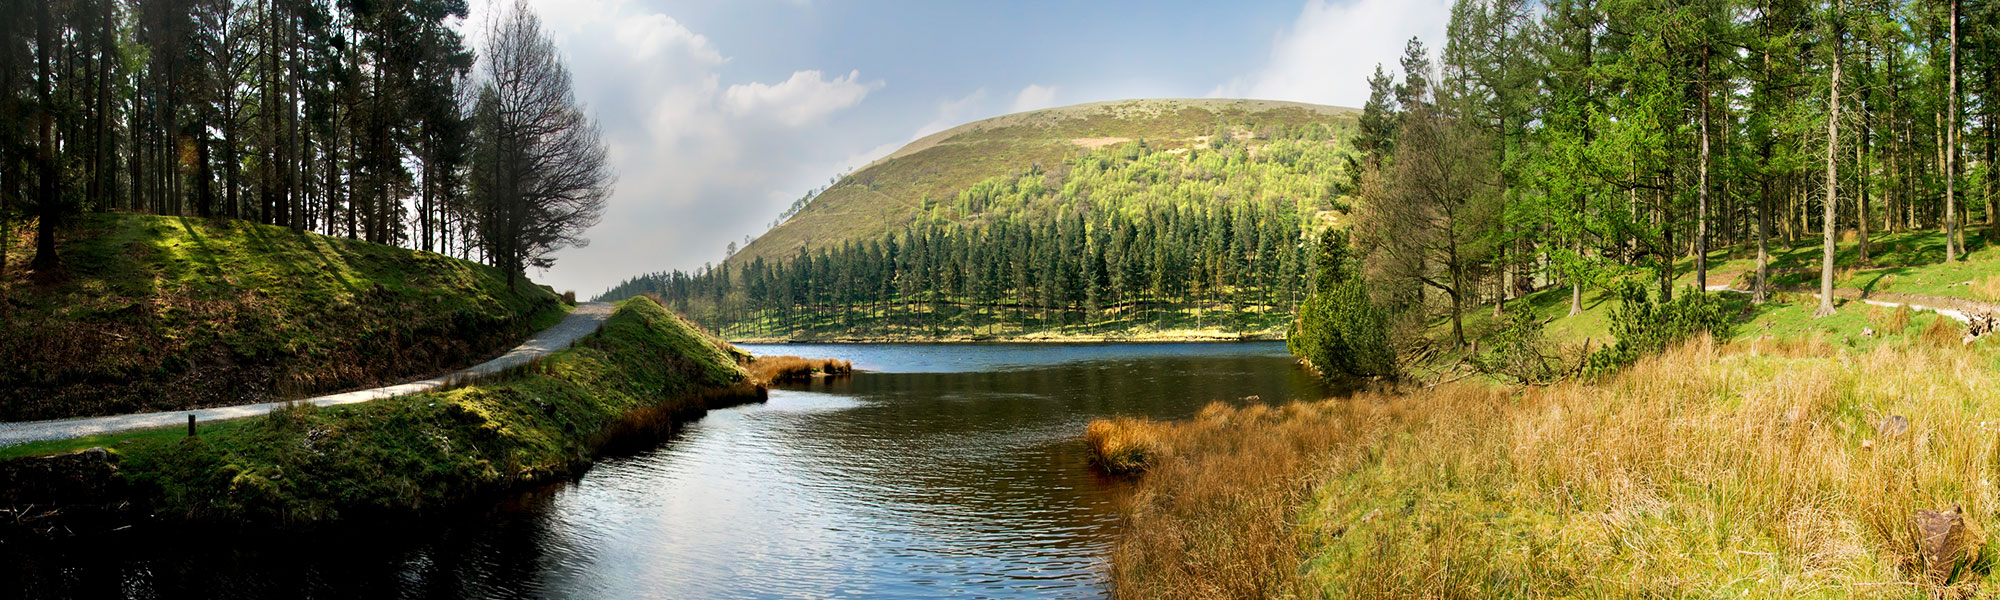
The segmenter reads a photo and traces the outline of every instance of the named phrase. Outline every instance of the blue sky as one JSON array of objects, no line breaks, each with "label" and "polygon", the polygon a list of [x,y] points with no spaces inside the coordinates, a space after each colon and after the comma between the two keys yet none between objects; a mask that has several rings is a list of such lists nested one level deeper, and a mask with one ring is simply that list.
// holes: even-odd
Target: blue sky
[{"label": "blue sky", "polygon": [[[591,245],[560,252],[555,268],[530,274],[544,283],[590,296],[632,275],[722,261],[725,244],[759,234],[776,215],[805,191],[924,135],[969,121],[1030,109],[1104,100],[1156,97],[1244,97],[1358,106],[1366,97],[1365,78],[1377,63],[1392,64],[1413,34],[1434,47],[1442,41],[1449,0],[1321,0],[1278,2],[1158,2],[1146,3],[761,0],[528,0],[565,53],[580,99],[603,127],[619,180],[602,224],[590,231]],[[466,28],[476,46],[479,25],[498,0],[475,0]]]}]

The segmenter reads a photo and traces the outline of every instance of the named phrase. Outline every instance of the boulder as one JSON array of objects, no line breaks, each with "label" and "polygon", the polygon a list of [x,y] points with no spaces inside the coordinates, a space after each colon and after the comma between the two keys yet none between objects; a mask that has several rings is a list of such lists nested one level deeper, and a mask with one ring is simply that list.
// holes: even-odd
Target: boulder
[{"label": "boulder", "polygon": [[1918,510],[1914,516],[1914,523],[1918,536],[1918,557],[1924,584],[1935,586],[1951,585],[1951,575],[1961,570],[1960,566],[1978,556],[1983,541],[1975,531],[1975,526],[1964,514],[1960,505],[1947,510]]},{"label": "boulder", "polygon": [[1908,419],[1900,415],[1890,415],[1879,422],[1877,428],[1879,437],[1886,438],[1892,438],[1897,437],[1905,433],[1909,430],[1909,424]]}]

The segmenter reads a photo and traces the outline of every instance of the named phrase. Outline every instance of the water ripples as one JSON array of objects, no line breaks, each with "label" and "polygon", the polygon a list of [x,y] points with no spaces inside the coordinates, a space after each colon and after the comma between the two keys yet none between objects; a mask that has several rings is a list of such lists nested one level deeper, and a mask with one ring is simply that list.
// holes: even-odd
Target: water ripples
[{"label": "water ripples", "polygon": [[[1129,491],[1124,483],[1089,470],[1078,436],[1090,419],[1117,414],[1181,419],[1211,401],[1258,395],[1272,402],[1323,395],[1315,380],[1296,369],[1279,344],[1064,346],[951,345],[779,347],[777,353],[845,358],[872,372],[773,392],[767,403],[711,412],[650,452],[603,461],[576,481],[529,493],[486,512],[425,528],[355,532],[334,540],[220,544],[208,548],[133,549],[130,556],[106,558],[96,548],[27,567],[48,580],[108,582],[137,597],[180,597],[779,598],[1101,597],[1103,567],[1119,523],[1117,507]],[[80,575],[63,569],[94,564]]]}]

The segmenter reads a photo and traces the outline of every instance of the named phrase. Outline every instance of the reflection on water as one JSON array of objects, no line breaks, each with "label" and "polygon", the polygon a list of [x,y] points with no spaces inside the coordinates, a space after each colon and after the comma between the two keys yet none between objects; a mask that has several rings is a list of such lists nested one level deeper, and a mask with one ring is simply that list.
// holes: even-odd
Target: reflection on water
[{"label": "reflection on water", "polygon": [[846,358],[867,373],[792,389],[774,390],[768,403],[711,412],[653,451],[604,461],[577,481],[526,492],[498,506],[419,526],[369,527],[299,539],[200,540],[145,534],[82,548],[0,549],[0,590],[23,589],[31,596],[608,597],[767,598],[866,597],[1092,597],[1102,595],[1100,568],[1117,525],[1115,506],[1126,485],[1090,471],[1078,436],[1089,419],[1115,414],[1183,418],[1208,402],[1257,395],[1268,401],[1321,396],[1325,391],[1292,364],[1279,343],[1121,345],[859,345],[746,347],[754,353]]}]

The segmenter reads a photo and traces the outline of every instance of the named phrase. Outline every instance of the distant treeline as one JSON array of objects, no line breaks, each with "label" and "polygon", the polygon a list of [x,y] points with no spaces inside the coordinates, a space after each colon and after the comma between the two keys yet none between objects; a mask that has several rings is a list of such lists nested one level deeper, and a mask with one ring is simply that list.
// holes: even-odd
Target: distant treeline
[{"label": "distant treeline", "polygon": [[977,333],[1004,326],[1018,332],[1115,320],[1127,324],[1212,324],[1215,309],[1273,315],[1281,321],[1303,297],[1309,269],[1302,233],[1331,206],[1346,150],[1316,139],[1294,139],[1217,139],[1207,147],[1157,148],[1143,141],[1080,153],[1058,167],[979,181],[948,202],[924,202],[925,216],[888,238],[852,241],[817,252],[800,251],[785,261],[752,260],[699,271],[659,273],[628,280],[601,296],[611,300],[651,291],[699,322],[737,336],[790,335],[799,332],[844,332],[860,326],[961,327]]}]

